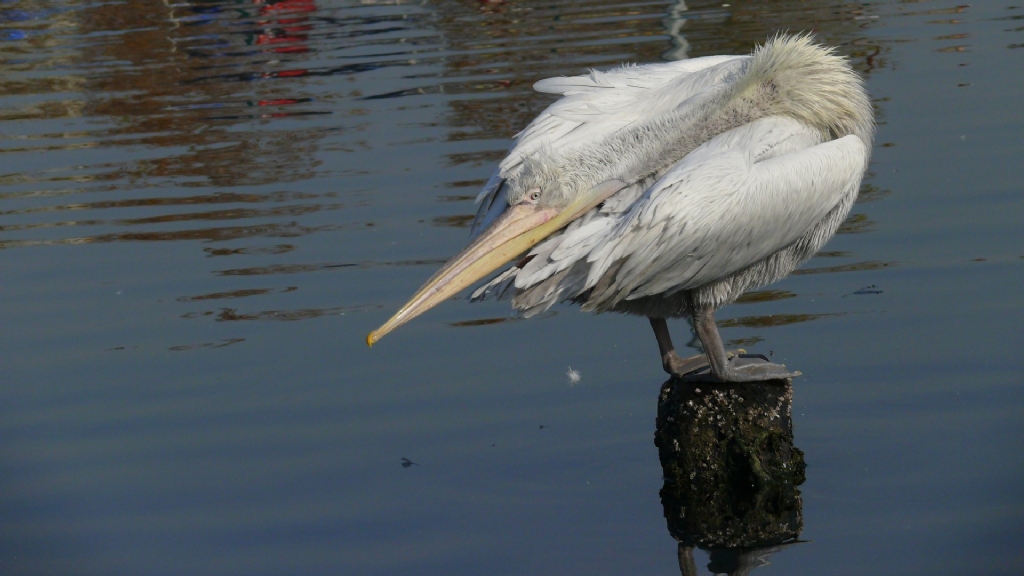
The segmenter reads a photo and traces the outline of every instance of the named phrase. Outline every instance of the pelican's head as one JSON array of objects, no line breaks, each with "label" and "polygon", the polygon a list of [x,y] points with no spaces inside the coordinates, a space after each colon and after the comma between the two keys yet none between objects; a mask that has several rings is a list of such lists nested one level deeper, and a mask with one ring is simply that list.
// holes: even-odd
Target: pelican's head
[{"label": "pelican's head", "polygon": [[524,202],[533,202],[539,207],[562,209],[569,205],[581,193],[595,186],[600,180],[595,180],[593,173],[580,166],[577,158],[566,158],[555,150],[543,149],[521,160],[522,164],[508,171],[506,178],[508,204],[513,207]]},{"label": "pelican's head", "polygon": [[450,260],[423,285],[404,306],[382,326],[367,336],[367,344],[371,346],[386,334],[445,300],[528,250],[573,220],[581,216],[627,185],[619,180],[610,180],[597,185],[569,200],[555,188],[542,189],[536,186],[518,186],[509,193],[510,205],[502,215],[461,252]]}]

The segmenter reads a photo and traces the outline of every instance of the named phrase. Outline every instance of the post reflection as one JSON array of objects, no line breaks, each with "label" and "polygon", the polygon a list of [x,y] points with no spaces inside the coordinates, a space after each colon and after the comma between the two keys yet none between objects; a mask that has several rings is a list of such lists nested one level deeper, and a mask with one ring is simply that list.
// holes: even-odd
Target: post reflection
[{"label": "post reflection", "polygon": [[805,464],[802,451],[794,446],[791,415],[792,387],[787,381],[722,385],[693,384],[673,379],[663,385],[659,399],[655,440],[663,470],[664,484],[660,494],[669,533],[677,540],[681,575],[692,576],[698,575],[694,547],[710,552],[709,571],[714,574],[746,575],[757,567],[767,565],[771,554],[797,542],[803,526],[801,494],[798,488],[805,480]]}]

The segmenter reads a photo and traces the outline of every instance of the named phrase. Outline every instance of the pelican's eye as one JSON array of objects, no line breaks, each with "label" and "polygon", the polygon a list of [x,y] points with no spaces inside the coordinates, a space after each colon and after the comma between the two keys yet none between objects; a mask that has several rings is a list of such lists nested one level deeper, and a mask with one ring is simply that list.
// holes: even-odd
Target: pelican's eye
[{"label": "pelican's eye", "polygon": [[527,191],[525,195],[518,201],[519,204],[530,205],[537,205],[541,195],[541,190],[538,188],[534,188]]}]

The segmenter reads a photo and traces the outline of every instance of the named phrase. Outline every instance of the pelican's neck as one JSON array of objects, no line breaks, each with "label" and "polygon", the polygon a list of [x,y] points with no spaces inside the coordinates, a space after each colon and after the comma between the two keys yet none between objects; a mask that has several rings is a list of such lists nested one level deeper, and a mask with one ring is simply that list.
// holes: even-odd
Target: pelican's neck
[{"label": "pelican's neck", "polygon": [[874,131],[873,110],[861,78],[844,58],[836,55],[832,49],[816,45],[808,35],[794,36],[777,36],[753,52],[742,81],[744,93],[756,94],[769,101],[767,114],[788,116],[819,130],[830,139],[856,134],[870,148]]}]

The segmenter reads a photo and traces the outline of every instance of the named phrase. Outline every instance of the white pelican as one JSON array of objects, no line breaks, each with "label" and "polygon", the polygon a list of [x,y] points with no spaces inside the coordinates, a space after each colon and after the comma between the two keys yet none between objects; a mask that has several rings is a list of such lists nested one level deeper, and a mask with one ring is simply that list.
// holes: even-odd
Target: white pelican
[{"label": "white pelican", "polygon": [[[831,49],[816,45],[807,35],[778,35],[746,56],[716,56],[542,80],[534,85],[537,91],[563,94],[516,137],[514,145],[480,195],[473,242],[441,268],[393,317],[366,338],[370,345],[394,329],[519,256],[526,255],[474,293],[473,299],[514,290],[513,306],[530,316],[568,299],[590,312],[612,311],[647,316],[653,326],[666,372],[713,381],[757,381],[797,376],[780,364],[743,361],[725,351],[714,321],[714,311],[747,291],[782,279],[818,251],[835,232],[854,202],[869,159],[874,129],[873,112],[861,78]],[[706,354],[683,360],[675,354],[664,318],[690,317]]]}]

